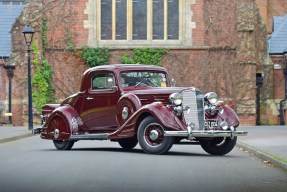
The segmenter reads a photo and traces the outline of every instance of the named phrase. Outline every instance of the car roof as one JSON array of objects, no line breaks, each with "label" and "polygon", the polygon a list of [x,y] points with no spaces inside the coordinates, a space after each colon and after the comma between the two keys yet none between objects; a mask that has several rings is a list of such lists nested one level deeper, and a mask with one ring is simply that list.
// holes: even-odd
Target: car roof
[{"label": "car roof", "polygon": [[152,65],[140,64],[112,64],[110,65],[104,65],[98,66],[88,69],[84,74],[89,73],[93,71],[102,70],[115,71],[119,72],[124,71],[141,70],[156,70],[165,71],[166,73],[166,69],[162,67]]},{"label": "car roof", "polygon": [[167,74],[167,70],[165,68],[157,66],[152,65],[138,64],[113,64],[109,65],[103,65],[87,69],[84,73],[82,77],[82,81],[80,91],[83,91],[87,89],[87,84],[85,83],[89,81],[89,74],[90,74],[97,71],[111,71],[115,73],[115,74],[119,74],[120,72],[127,71],[157,71],[166,72]]}]

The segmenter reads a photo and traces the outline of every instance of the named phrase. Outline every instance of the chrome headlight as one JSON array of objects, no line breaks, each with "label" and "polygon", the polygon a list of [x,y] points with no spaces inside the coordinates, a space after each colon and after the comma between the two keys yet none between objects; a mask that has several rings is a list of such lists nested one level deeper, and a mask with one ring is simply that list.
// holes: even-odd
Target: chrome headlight
[{"label": "chrome headlight", "polygon": [[220,125],[223,130],[227,130],[228,129],[228,125],[226,121],[223,121],[223,123],[222,121]]},{"label": "chrome headlight", "polygon": [[174,104],[177,105],[177,106],[182,104],[182,95],[179,93],[174,93],[170,95],[169,97],[170,101]]},{"label": "chrome headlight", "polygon": [[208,101],[213,105],[215,105],[217,103],[218,99],[218,97],[216,93],[214,92],[210,92],[206,94],[205,95],[205,99],[206,97]]}]

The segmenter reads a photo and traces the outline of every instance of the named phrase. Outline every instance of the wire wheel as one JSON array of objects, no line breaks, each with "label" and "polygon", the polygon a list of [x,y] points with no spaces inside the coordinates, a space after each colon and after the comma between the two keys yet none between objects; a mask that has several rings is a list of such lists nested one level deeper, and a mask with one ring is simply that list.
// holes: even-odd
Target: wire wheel
[{"label": "wire wheel", "polygon": [[164,128],[158,123],[154,117],[150,116],[144,119],[140,124],[138,130],[138,140],[141,147],[146,153],[155,154],[164,154],[168,152],[172,146],[174,142],[174,138],[172,137],[165,137],[164,134]]}]

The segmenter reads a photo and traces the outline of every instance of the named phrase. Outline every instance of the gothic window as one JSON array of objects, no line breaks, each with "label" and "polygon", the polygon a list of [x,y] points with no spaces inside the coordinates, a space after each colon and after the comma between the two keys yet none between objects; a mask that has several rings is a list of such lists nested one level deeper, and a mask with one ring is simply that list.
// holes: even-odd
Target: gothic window
[{"label": "gothic window", "polygon": [[103,40],[112,39],[112,4],[112,0],[101,0],[101,39]]},{"label": "gothic window", "polygon": [[127,39],[127,0],[119,0],[117,1],[116,2],[116,21],[116,26],[115,30],[116,36],[115,38],[118,40],[123,40]]},{"label": "gothic window", "polygon": [[180,28],[180,17],[182,9],[180,9],[180,2],[183,0],[100,0],[100,19],[98,25],[100,33],[100,40],[180,40],[180,34],[179,36]]}]

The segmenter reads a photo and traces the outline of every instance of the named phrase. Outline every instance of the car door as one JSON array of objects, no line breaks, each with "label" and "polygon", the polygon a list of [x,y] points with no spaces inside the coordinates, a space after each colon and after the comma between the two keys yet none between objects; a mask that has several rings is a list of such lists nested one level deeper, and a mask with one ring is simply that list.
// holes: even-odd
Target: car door
[{"label": "car door", "polygon": [[116,107],[118,100],[120,96],[119,90],[116,85],[115,75],[111,72],[100,71],[102,72],[96,72],[90,75],[90,89],[86,91],[84,96],[82,109],[80,115],[83,120],[87,126],[89,130],[94,131],[105,132],[109,132],[113,131],[117,129],[118,125],[116,117]]}]

